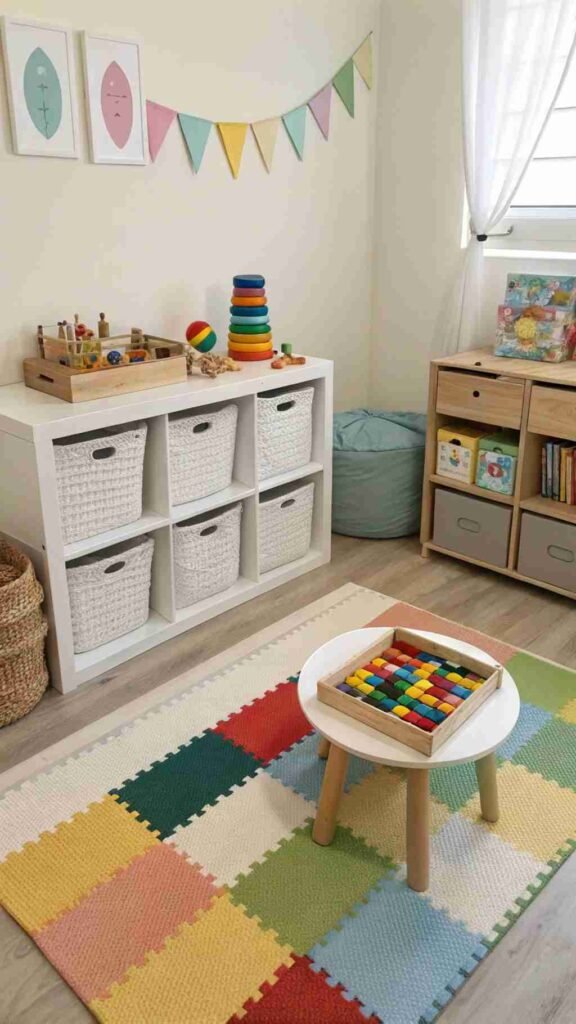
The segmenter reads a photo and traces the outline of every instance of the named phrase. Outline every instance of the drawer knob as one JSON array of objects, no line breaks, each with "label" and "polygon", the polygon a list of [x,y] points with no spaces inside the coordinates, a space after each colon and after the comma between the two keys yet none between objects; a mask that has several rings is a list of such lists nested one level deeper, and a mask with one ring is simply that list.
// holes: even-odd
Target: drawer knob
[{"label": "drawer knob", "polygon": [[473,397],[478,398],[480,397],[480,393],[478,390],[474,390],[476,391],[473,391]]}]

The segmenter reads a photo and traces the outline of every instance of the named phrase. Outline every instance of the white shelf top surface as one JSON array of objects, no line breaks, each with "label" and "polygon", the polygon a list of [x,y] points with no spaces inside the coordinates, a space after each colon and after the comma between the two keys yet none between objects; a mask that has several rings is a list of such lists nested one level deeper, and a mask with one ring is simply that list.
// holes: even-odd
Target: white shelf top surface
[{"label": "white shelf top surface", "polygon": [[227,372],[213,379],[197,374],[188,378],[186,382],[84,402],[70,403],[18,383],[0,387],[0,430],[31,440],[37,432],[44,432],[51,437],[64,436],[106,425],[128,421],[132,418],[148,417],[178,410],[193,405],[200,405],[229,400],[248,394],[298,384],[331,374],[332,364],[330,360],[308,357],[305,366],[288,367],[280,371],[255,363],[244,363],[240,372]]}]

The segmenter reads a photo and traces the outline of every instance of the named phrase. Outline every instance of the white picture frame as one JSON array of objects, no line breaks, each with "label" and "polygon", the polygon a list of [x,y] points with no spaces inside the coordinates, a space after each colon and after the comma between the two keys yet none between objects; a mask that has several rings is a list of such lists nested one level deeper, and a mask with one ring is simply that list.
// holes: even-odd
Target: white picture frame
[{"label": "white picture frame", "polygon": [[148,163],[148,149],[147,128],[143,82],[141,44],[136,40],[110,37],[94,33],[82,32],[82,44],[85,88],[91,159],[94,163],[143,165]]},{"label": "white picture frame", "polygon": [[76,70],[72,32],[64,27],[21,18],[4,16],[0,21],[8,101],[14,154],[19,155],[78,159],[79,149],[76,85]]}]

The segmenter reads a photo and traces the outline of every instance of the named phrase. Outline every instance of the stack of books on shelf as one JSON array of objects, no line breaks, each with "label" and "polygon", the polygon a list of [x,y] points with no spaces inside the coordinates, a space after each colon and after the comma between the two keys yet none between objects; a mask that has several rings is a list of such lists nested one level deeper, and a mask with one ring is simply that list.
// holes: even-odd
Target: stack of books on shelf
[{"label": "stack of books on shelf", "polygon": [[571,505],[576,505],[576,445],[569,441],[559,441],[549,440],[542,446],[542,468],[541,495],[545,497]]}]

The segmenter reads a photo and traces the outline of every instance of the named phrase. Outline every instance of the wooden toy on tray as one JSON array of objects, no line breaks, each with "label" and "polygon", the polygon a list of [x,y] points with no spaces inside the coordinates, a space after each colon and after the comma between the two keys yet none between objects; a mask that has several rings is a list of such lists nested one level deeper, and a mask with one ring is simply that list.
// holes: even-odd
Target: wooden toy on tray
[{"label": "wooden toy on tray", "polygon": [[445,644],[430,640],[423,642],[420,636],[406,629],[398,628],[384,631],[379,640],[318,682],[317,693],[319,700],[430,757],[463,724],[502,683],[502,669],[455,651]]}]

